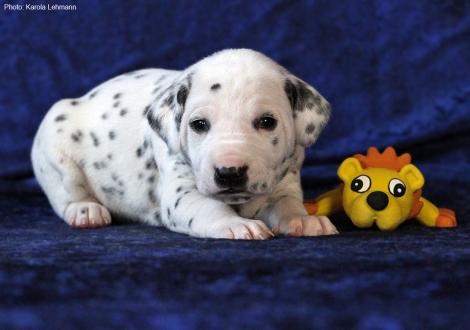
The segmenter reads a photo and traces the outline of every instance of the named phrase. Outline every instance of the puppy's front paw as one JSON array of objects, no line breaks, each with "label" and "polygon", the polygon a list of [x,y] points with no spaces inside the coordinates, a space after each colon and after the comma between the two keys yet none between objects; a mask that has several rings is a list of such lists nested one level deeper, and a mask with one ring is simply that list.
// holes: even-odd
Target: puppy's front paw
[{"label": "puppy's front paw", "polygon": [[263,222],[258,220],[248,220],[240,218],[241,219],[233,220],[226,224],[217,227],[212,236],[216,238],[235,239],[262,240],[267,239],[273,236],[273,234]]},{"label": "puppy's front paw", "polygon": [[339,233],[336,228],[326,216],[313,216],[291,216],[283,218],[273,229],[273,233],[277,235],[298,236],[307,236],[330,235]]},{"label": "puppy's front paw", "polygon": [[103,206],[99,204],[92,202],[79,202],[77,203],[71,203],[67,208],[65,214],[65,219],[72,227],[79,228],[99,228],[107,226],[111,223],[111,217],[109,211]]}]

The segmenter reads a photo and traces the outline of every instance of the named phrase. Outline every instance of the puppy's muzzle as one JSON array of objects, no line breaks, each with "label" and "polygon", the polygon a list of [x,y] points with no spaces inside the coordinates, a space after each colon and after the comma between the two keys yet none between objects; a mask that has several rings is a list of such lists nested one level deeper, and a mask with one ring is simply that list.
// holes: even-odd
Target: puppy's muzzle
[{"label": "puppy's muzzle", "polygon": [[227,188],[230,190],[242,190],[245,188],[248,181],[248,176],[247,172],[249,167],[246,165],[242,167],[228,167],[215,168],[214,178],[216,185],[220,188]]}]

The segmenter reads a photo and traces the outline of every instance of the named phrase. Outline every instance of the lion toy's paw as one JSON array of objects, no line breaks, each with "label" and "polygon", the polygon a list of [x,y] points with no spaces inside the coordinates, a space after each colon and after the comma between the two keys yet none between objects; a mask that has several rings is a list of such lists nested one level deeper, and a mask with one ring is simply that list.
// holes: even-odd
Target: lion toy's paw
[{"label": "lion toy's paw", "polygon": [[456,227],[457,225],[455,213],[452,210],[443,208],[439,208],[439,214],[436,220],[435,226],[438,227]]}]

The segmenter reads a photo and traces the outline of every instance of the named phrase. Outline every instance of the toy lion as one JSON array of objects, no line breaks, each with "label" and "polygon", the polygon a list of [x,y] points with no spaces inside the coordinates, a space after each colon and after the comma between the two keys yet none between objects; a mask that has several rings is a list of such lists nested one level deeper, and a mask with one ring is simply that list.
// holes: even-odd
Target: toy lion
[{"label": "toy lion", "polygon": [[408,153],[398,156],[393,148],[389,146],[381,155],[375,147],[370,147],[366,156],[358,154],[343,161],[338,170],[338,176],[343,182],[339,188],[328,192],[313,200],[304,201],[309,214],[322,215],[332,215],[343,210],[357,227],[367,228],[376,223],[380,230],[392,230],[408,219],[415,218],[425,226],[434,227],[453,227],[457,226],[455,214],[452,210],[437,207],[421,196],[424,179],[422,174],[411,162],[411,157]]}]

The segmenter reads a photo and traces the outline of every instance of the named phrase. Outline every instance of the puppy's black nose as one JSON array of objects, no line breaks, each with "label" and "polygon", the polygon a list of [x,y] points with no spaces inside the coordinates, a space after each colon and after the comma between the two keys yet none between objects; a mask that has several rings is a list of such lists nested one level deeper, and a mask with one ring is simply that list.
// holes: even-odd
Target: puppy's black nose
[{"label": "puppy's black nose", "polygon": [[367,198],[367,202],[370,207],[375,210],[378,211],[384,210],[387,206],[389,202],[388,196],[383,192],[379,191],[375,191],[375,192],[370,193],[368,197]]},{"label": "puppy's black nose", "polygon": [[235,167],[228,167],[215,168],[215,172],[214,176],[216,184],[220,187],[241,188],[247,183],[248,179],[247,170],[248,172],[248,166],[245,166],[237,168]]}]

